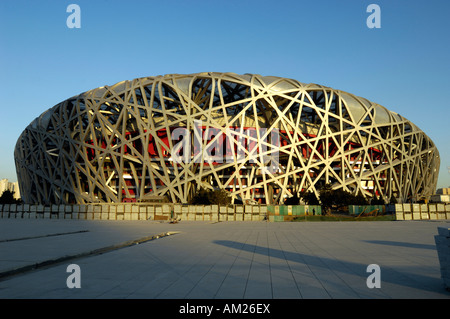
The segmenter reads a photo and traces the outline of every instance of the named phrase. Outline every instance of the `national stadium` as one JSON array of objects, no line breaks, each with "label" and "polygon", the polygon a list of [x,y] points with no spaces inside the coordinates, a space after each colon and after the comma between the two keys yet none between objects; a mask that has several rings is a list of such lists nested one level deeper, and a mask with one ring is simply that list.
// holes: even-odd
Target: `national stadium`
[{"label": "national stadium", "polygon": [[386,202],[415,202],[429,199],[436,187],[440,162],[438,150],[432,140],[414,124],[402,116],[380,105],[349,93],[317,84],[306,84],[287,78],[249,74],[208,72],[191,74],[172,74],[139,78],[93,89],[65,100],[44,112],[23,131],[16,144],[14,155],[21,196],[25,204],[56,204],[142,202],[163,198],[173,203],[188,203],[199,188],[228,190],[233,203],[282,204],[285,199],[306,191],[317,193],[324,184],[331,184],[333,189],[342,189],[367,198],[380,197]]}]

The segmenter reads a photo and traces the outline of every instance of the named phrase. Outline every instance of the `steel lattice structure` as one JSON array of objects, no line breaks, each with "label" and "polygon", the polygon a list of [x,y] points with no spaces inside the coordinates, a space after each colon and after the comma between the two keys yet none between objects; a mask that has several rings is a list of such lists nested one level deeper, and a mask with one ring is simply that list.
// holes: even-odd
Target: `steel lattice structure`
[{"label": "steel lattice structure", "polygon": [[[239,75],[232,73],[198,73],[186,75],[175,74],[135,79],[91,90],[61,102],[34,120],[19,137],[15,150],[15,159],[21,194],[25,203],[78,203],[138,201],[154,196],[166,196],[173,202],[187,203],[198,187],[203,187],[230,190],[234,203],[252,200],[265,204],[278,203],[303,190],[316,191],[325,183],[368,197],[380,196],[387,201],[393,198],[406,201],[428,198],[435,191],[439,168],[439,154],[433,142],[417,126],[398,114],[365,99],[342,91],[315,84],[306,84],[290,79],[249,74]],[[191,134],[186,137],[175,133],[181,129]]]}]

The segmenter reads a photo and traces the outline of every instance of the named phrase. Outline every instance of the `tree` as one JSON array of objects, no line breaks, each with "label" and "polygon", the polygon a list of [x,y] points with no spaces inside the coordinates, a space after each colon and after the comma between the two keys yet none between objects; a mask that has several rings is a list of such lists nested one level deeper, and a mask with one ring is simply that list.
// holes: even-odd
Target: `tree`
[{"label": "tree", "polygon": [[296,194],[293,196],[285,199],[284,204],[287,205],[299,205],[300,203],[301,197],[300,197]]},{"label": "tree", "polygon": [[207,205],[211,204],[210,199],[208,195],[208,191],[206,189],[202,188],[200,188],[194,195],[189,202],[189,204],[203,204]]},{"label": "tree", "polygon": [[368,203],[364,196],[361,194],[355,195],[347,191],[340,189],[333,190],[331,184],[327,184],[319,189],[319,198],[322,206],[326,212],[331,212],[332,209],[339,210],[346,206],[351,205],[367,205]]},{"label": "tree", "polygon": [[319,190],[319,198],[322,206],[326,212],[331,212],[332,207],[338,210],[344,206],[347,206],[350,199],[351,194],[341,189],[335,190],[332,189],[327,185]]},{"label": "tree", "polygon": [[375,196],[371,199],[370,204],[373,205],[383,205],[385,204],[383,198],[380,196],[379,198],[377,195],[373,195]]},{"label": "tree", "polygon": [[300,197],[306,204],[311,205],[318,205],[320,204],[319,200],[314,192],[310,191],[303,191],[300,193]]},{"label": "tree", "polygon": [[212,204],[223,205],[227,205],[231,204],[231,200],[230,193],[227,191],[223,189],[219,189],[221,190],[216,190],[210,191],[210,199],[212,203]]},{"label": "tree", "polygon": [[352,198],[350,203],[348,204],[361,205],[368,205],[369,203],[367,199],[361,194],[357,194],[359,195],[352,195],[353,198]]},{"label": "tree", "polygon": [[5,190],[1,196],[0,197],[0,204],[17,204],[21,202],[21,200],[19,199],[14,198],[14,192],[13,192],[9,190]]}]

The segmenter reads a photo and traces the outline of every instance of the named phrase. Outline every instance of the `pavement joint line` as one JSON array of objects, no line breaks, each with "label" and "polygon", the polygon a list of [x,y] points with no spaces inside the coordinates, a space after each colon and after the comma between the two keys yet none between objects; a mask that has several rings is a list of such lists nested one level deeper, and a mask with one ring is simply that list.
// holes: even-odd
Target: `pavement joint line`
[{"label": "pavement joint line", "polygon": [[66,235],[73,234],[88,232],[90,231],[88,230],[80,230],[82,231],[78,231],[59,233],[49,234],[36,236],[24,237],[19,238],[7,239],[0,240],[0,243],[5,242],[18,241],[23,240],[27,240],[41,238],[56,236]]},{"label": "pavement joint line", "polygon": [[176,231],[170,231],[155,235],[143,237],[138,239],[122,242],[124,243],[117,244],[96,249],[90,251],[77,254],[60,257],[55,259],[51,259],[25,266],[5,271],[0,272],[0,281],[9,279],[10,277],[32,271],[38,269],[54,266],[58,264],[72,260],[88,257],[104,254],[109,252],[154,240],[176,234],[181,233]]}]

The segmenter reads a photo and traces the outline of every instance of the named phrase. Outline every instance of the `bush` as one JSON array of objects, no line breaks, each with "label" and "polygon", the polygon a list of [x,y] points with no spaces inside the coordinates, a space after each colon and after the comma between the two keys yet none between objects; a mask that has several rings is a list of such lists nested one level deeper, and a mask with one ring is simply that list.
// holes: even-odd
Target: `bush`
[{"label": "bush", "polygon": [[228,192],[222,189],[220,190],[212,190],[200,188],[194,195],[189,202],[189,204],[198,205],[209,205],[213,204],[218,205],[228,205],[232,202]]}]

